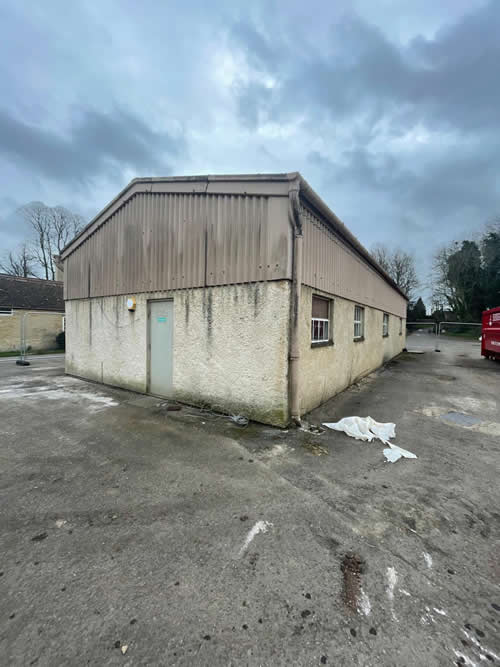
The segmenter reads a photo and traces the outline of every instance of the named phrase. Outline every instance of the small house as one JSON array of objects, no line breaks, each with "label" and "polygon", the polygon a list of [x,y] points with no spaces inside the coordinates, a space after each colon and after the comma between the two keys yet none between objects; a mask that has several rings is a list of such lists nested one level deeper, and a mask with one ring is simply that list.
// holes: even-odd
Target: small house
[{"label": "small house", "polygon": [[40,351],[57,348],[56,337],[63,329],[64,306],[63,291],[63,282],[36,278],[26,278],[4,274],[0,274],[0,352],[19,351],[21,343],[21,339],[23,335],[27,347],[34,351]]}]

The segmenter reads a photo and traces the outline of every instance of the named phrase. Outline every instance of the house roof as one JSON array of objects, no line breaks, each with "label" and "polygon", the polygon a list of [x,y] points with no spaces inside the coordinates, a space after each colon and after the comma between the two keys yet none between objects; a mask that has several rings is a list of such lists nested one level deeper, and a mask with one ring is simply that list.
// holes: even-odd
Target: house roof
[{"label": "house roof", "polygon": [[61,253],[61,260],[65,259],[114,213],[137,193],[159,193],[178,192],[208,194],[250,194],[288,196],[289,190],[298,184],[301,197],[308,201],[334,231],[370,265],[402,296],[408,301],[407,296],[367,250],[311,187],[298,171],[289,173],[212,175],[169,177],[135,178],[93,219],[65,247]]},{"label": "house roof", "polygon": [[45,280],[37,278],[26,278],[4,274],[0,274],[0,307],[18,309],[64,312],[63,287],[63,282],[59,281]]}]

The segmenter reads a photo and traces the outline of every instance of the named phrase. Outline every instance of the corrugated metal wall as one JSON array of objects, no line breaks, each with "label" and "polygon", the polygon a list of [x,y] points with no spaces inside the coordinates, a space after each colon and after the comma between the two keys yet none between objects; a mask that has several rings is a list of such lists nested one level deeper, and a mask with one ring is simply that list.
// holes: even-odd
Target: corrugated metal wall
[{"label": "corrugated metal wall", "polygon": [[305,285],[369,306],[394,314],[400,317],[406,318],[406,300],[397,292],[371,267],[352,250],[324,223],[308,209],[303,206],[304,226],[303,271],[302,278]]},{"label": "corrugated metal wall", "polygon": [[288,202],[287,197],[249,196],[244,195],[164,194],[141,193],[134,196],[119,209],[65,260],[65,299],[71,299],[183,288],[290,278],[290,231],[286,213]]}]

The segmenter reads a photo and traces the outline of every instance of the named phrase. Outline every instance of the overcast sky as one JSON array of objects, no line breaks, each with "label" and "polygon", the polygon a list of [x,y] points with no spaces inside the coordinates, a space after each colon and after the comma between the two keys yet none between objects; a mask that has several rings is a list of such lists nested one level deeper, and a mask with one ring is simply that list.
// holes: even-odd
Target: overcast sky
[{"label": "overcast sky", "polygon": [[112,0],[80,2],[2,0],[0,4],[0,250],[15,246],[26,234],[11,212],[31,200],[64,205],[90,219],[134,176],[299,171],[368,248],[378,240],[413,250],[423,262],[439,244],[472,234],[500,211],[500,2],[496,0],[362,0],[272,2],[268,0],[195,2]]}]

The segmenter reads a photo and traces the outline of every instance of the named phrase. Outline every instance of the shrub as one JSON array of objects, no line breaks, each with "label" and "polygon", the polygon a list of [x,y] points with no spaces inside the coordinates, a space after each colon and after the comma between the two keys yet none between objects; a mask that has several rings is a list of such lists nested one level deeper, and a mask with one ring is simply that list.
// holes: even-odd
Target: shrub
[{"label": "shrub", "polygon": [[59,349],[65,349],[65,333],[66,332],[62,331],[56,336],[56,342]]}]

